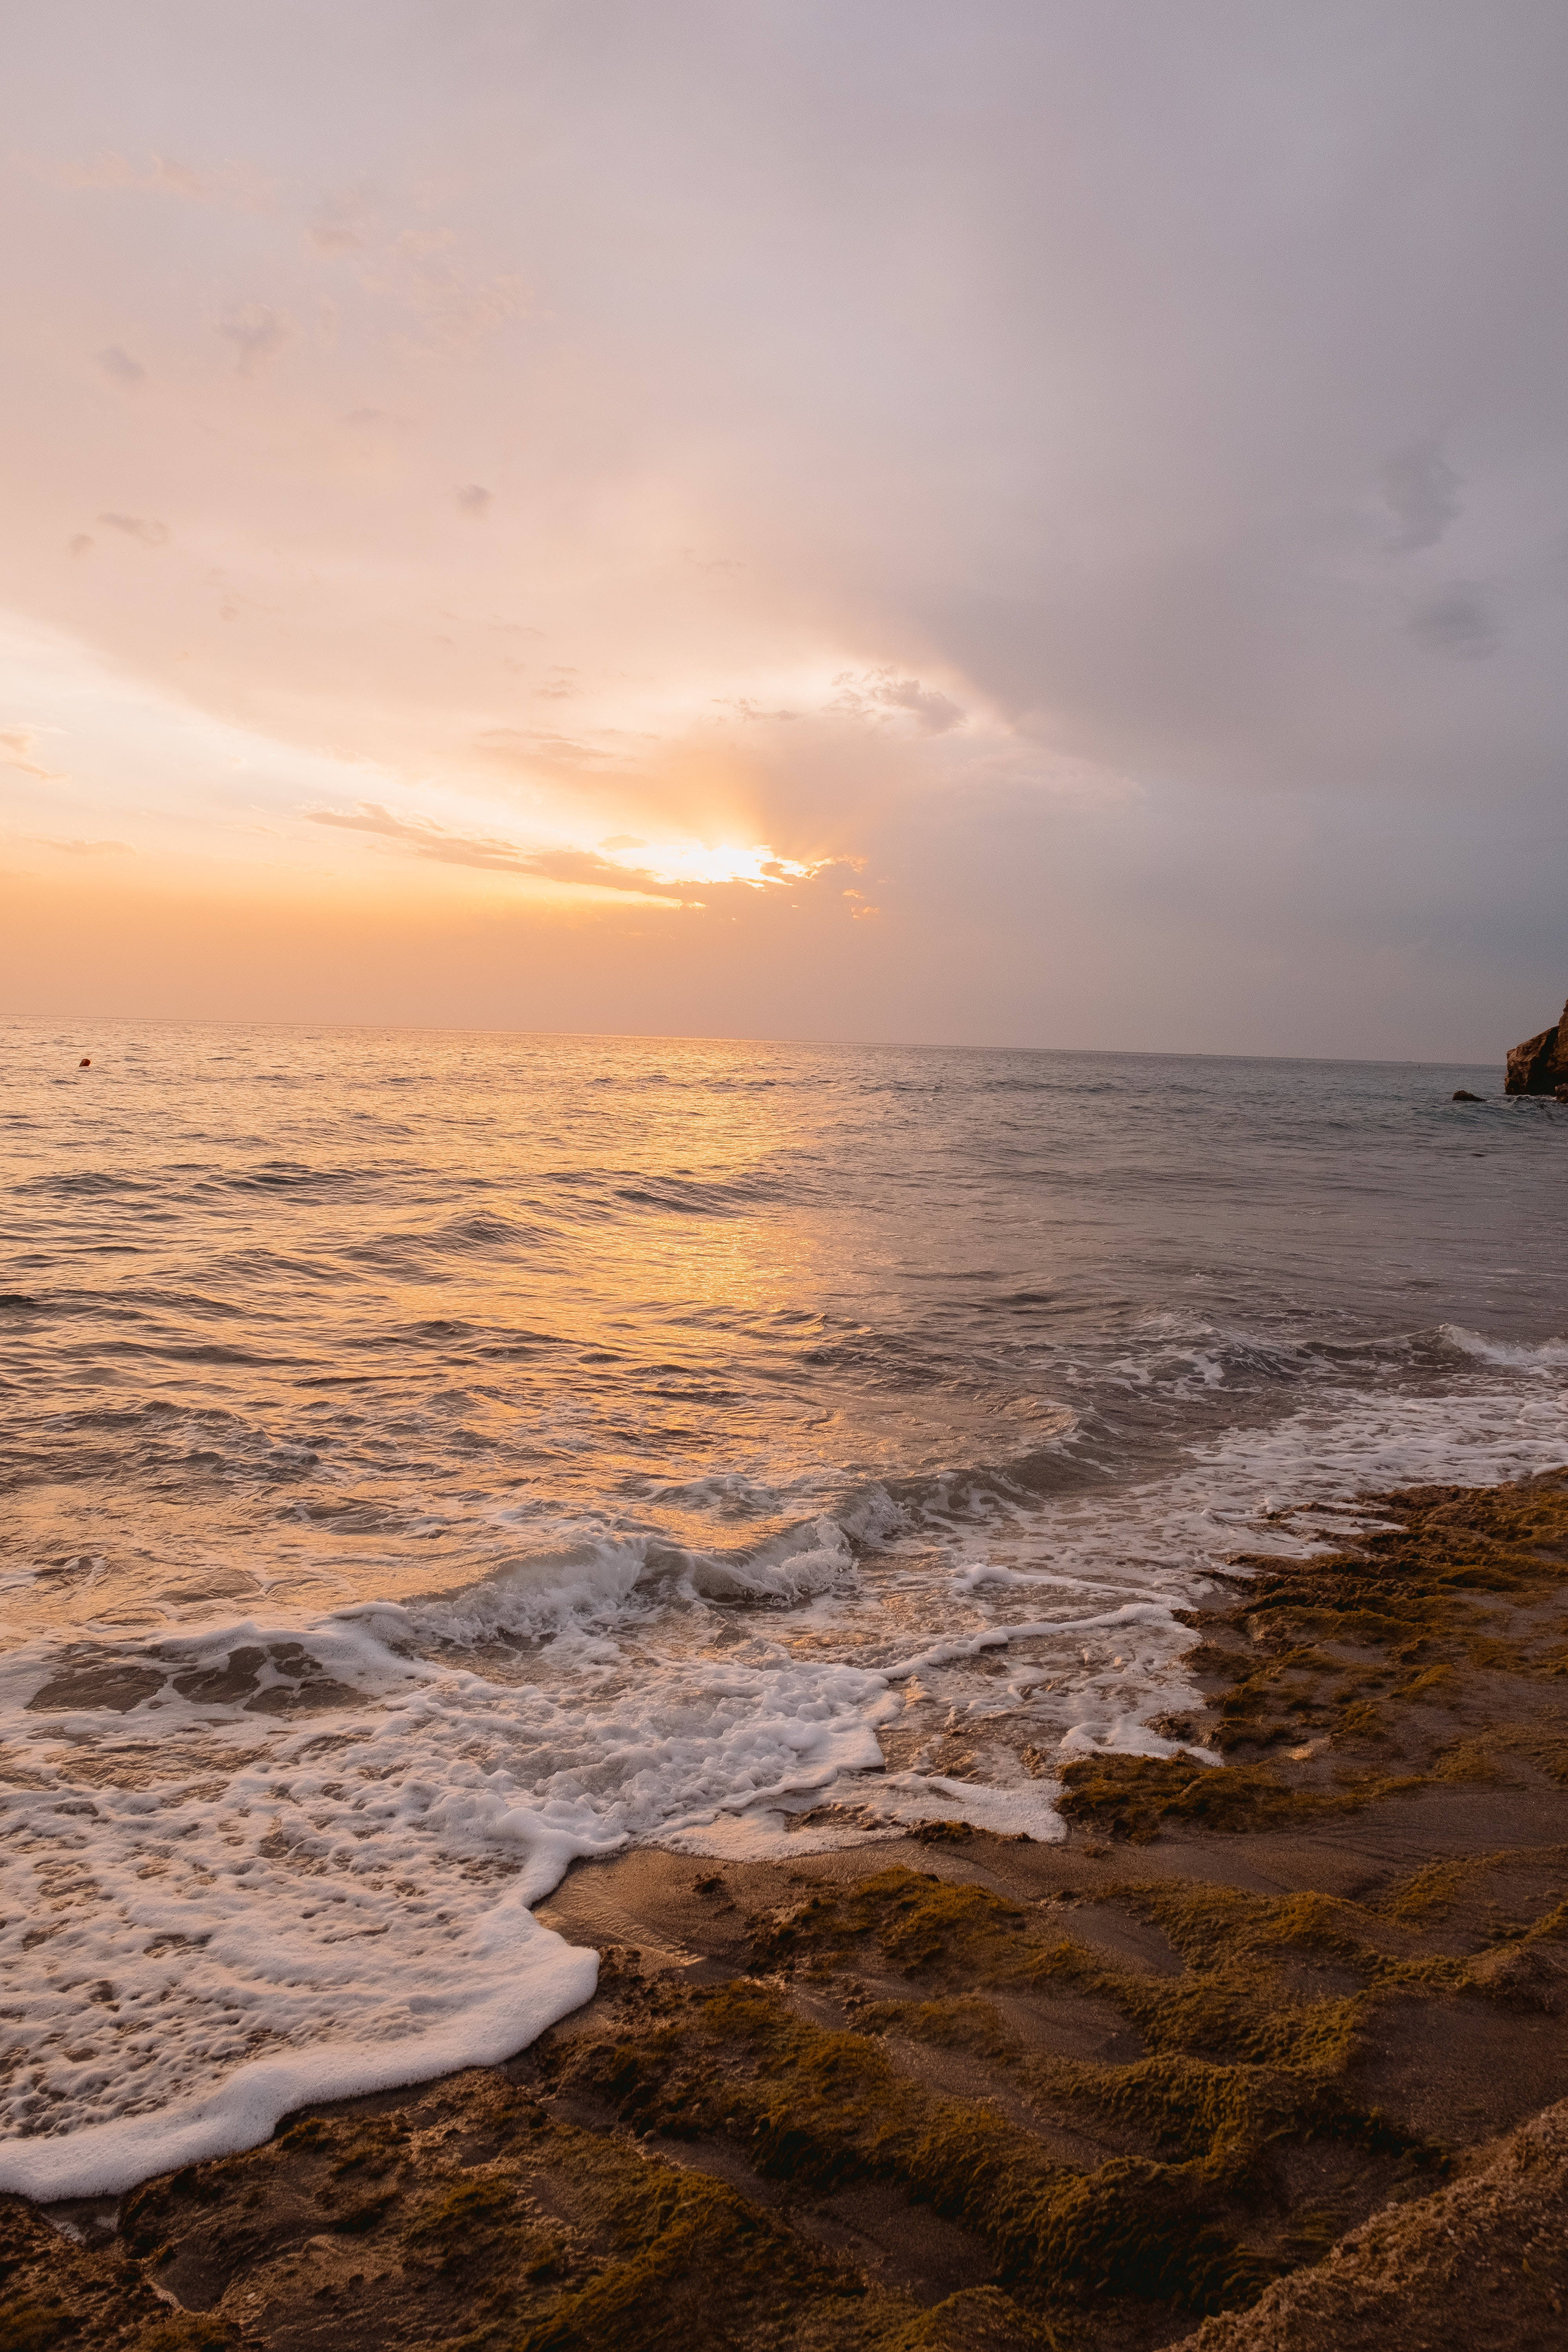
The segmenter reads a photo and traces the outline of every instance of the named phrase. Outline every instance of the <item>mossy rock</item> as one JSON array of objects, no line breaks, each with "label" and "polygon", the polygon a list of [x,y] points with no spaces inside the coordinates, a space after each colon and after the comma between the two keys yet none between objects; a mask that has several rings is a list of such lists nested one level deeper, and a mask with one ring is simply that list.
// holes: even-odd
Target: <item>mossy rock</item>
[{"label": "mossy rock", "polygon": [[0,2312],[0,2352],[47,2352],[76,2327],[74,2316],[60,2305],[25,2302]]}]

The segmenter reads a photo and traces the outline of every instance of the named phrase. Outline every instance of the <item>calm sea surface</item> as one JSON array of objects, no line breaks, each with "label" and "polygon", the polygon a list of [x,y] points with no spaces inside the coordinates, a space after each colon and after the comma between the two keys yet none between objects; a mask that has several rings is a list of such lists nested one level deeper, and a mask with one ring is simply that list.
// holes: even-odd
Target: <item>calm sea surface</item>
[{"label": "calm sea surface", "polygon": [[47,2197],[113,2190],[170,2162],[255,2141],[296,2102],[508,2054],[591,1989],[595,1965],[531,1916],[571,1858],[643,1838],[696,1853],[797,1853],[940,1814],[1049,1838],[1058,1761],[1101,1744],[1171,1752],[1153,1722],[1181,1702],[1179,1608],[1226,1553],[1302,1543],[1272,1512],[1407,1480],[1497,1478],[1568,1459],[1568,1255],[1561,1248],[1568,1112],[1500,1098],[1500,1069],[124,1024],[77,1029],[2,1025],[0,1906],[0,2183]]}]

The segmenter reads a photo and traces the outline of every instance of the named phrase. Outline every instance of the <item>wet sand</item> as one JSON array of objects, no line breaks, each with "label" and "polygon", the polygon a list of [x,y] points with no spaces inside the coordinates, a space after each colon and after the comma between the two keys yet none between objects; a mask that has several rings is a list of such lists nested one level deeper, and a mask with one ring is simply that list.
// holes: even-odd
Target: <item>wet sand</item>
[{"label": "wet sand", "polygon": [[508,2066],[300,2113],[259,2150],[148,2183],[118,2206],[40,2213],[0,2200],[0,2352],[60,2344],[141,2347],[628,2347],[1130,2352],[1193,2339],[1194,2349],[1554,2346],[1568,2340],[1568,2123],[1540,2116],[1568,2086],[1568,1472],[1513,1486],[1381,1497],[1384,1528],[1352,1551],[1246,1571],[1193,1626],[1205,1707],[1170,1729],[1200,1752],[1171,1761],[1090,1759],[1067,1773],[1064,1845],[1001,1839],[956,1825],[781,1863],[706,1864],[647,1848],[572,1872],[542,1916],[605,1955],[596,1998]]}]

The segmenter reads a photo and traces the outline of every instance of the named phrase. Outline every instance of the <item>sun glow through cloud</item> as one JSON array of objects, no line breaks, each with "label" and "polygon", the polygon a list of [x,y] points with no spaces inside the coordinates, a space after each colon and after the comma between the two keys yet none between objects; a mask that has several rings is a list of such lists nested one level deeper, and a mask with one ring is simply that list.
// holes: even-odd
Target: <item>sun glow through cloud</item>
[{"label": "sun glow through cloud", "polygon": [[[146,859],[320,867],[323,857],[369,876],[415,862],[513,878],[531,898],[563,904],[701,905],[700,890],[737,888],[761,894],[787,890],[839,867],[859,872],[867,858],[852,843],[806,856],[731,832],[702,836],[670,829],[667,814],[692,797],[679,772],[682,765],[704,769],[695,796],[711,804],[748,798],[745,759],[734,757],[735,715],[742,736],[774,722],[815,719],[830,732],[844,721],[847,696],[864,683],[826,670],[793,679],[795,706],[763,715],[754,696],[708,697],[705,728],[693,732],[689,707],[679,708],[663,736],[605,720],[565,735],[554,730],[480,728],[432,774],[384,765],[345,745],[325,753],[308,743],[233,723],[95,655],[65,633],[42,630],[19,616],[0,625],[0,698],[28,722],[0,730],[0,764],[11,782],[10,823],[4,836],[13,856],[62,846],[60,824],[113,823],[125,838],[111,845]],[[666,818],[648,833],[605,833],[626,799]],[[506,771],[512,788],[498,793],[494,774]],[[627,716],[612,702],[609,721]]]},{"label": "sun glow through cloud", "polygon": [[27,144],[0,168],[13,224],[0,253],[16,352],[0,399],[0,985],[17,1006],[269,1011],[293,988],[312,1013],[953,1039],[1380,1053],[1480,1046],[1559,992],[1556,866],[1510,845],[1554,840],[1561,788],[1564,319],[1549,302],[1564,215],[1554,113],[1568,36],[1548,11],[1483,25],[1462,9],[1142,11],[1133,48],[1104,15],[995,2],[962,22],[930,0],[787,10],[481,5],[455,24],[409,1],[207,11],[66,0],[19,26],[6,65]]}]

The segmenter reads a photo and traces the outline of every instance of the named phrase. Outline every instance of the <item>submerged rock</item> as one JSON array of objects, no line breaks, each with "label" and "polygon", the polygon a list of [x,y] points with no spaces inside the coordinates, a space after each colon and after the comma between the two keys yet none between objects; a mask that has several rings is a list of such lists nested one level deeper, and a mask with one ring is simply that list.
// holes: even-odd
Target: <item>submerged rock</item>
[{"label": "submerged rock", "polygon": [[1479,1102],[1485,1098],[1463,1088],[1455,1091],[1450,1098],[1456,1102]]},{"label": "submerged rock", "polygon": [[1505,1090],[1510,1095],[1534,1095],[1552,1097],[1568,1083],[1568,1004],[1558,1024],[1509,1050]]}]

